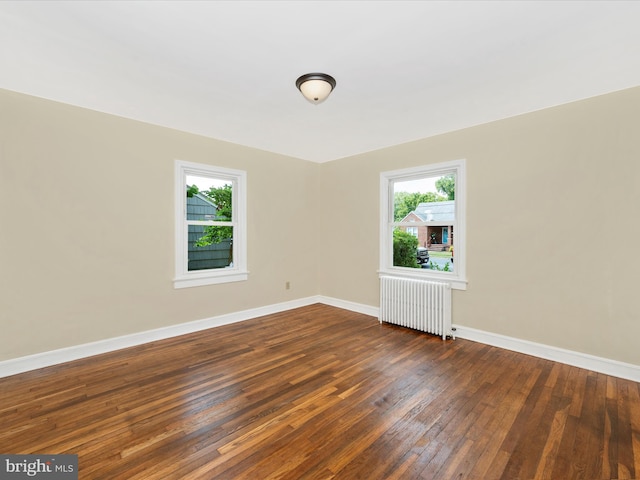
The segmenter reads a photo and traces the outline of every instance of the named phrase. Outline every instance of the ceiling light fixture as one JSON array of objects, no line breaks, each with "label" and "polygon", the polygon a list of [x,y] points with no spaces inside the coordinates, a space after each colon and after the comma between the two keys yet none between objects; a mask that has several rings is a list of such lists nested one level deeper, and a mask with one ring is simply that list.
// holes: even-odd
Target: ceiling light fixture
[{"label": "ceiling light fixture", "polygon": [[329,75],[322,73],[311,73],[300,76],[296,81],[296,86],[308,101],[316,105],[323,102],[329,95],[336,86],[336,82],[334,78]]}]

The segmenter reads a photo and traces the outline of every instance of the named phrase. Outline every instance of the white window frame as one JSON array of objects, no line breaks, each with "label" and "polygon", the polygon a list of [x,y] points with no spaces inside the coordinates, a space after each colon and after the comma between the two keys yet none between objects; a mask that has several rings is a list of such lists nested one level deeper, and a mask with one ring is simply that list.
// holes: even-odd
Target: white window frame
[{"label": "white window frame", "polygon": [[[243,281],[248,280],[247,259],[246,193],[246,172],[242,171],[196,163],[175,160],[175,271],[174,288],[182,288],[215,284]],[[232,218],[230,224],[233,228],[233,263],[230,267],[193,271],[188,271],[188,223],[186,219],[186,193],[187,175],[227,180],[233,184],[232,193]]]},{"label": "white window frame", "polygon": [[[414,278],[449,283],[453,289],[466,290],[467,285],[466,272],[466,161],[464,159],[385,172],[380,173],[380,259],[379,276],[388,275],[409,278]],[[453,272],[446,272],[427,269],[418,269],[403,267],[397,267],[393,265],[393,230],[397,224],[394,220],[394,199],[393,188],[394,182],[411,180],[426,177],[444,176],[450,174],[455,174],[456,178],[455,189],[455,222],[453,223],[455,235],[454,253],[455,263]],[[431,221],[429,225],[435,225]]]}]

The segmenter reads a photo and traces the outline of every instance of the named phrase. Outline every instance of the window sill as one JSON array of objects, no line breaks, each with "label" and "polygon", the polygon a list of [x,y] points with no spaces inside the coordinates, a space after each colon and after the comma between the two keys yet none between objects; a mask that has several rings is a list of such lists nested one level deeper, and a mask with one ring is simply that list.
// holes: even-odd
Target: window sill
[{"label": "window sill", "polygon": [[453,276],[449,276],[445,274],[430,273],[422,271],[419,273],[415,273],[403,270],[379,270],[378,272],[379,276],[390,276],[402,278],[406,278],[437,282],[448,283],[453,290],[466,290],[468,281]]},{"label": "window sill", "polygon": [[206,273],[208,274],[197,273],[185,275],[174,279],[174,289],[193,287],[234,282],[245,281],[248,279],[248,271],[234,271],[232,272],[217,272],[214,274]]}]

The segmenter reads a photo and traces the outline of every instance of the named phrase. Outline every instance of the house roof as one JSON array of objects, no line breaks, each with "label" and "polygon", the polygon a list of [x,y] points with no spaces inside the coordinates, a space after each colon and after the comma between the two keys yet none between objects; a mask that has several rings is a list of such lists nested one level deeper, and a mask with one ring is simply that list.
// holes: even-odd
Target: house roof
[{"label": "house roof", "polygon": [[441,202],[420,203],[412,213],[418,216],[423,221],[446,222],[455,220],[455,201],[445,201]]},{"label": "house roof", "polygon": [[[319,163],[392,146],[459,129],[640,85],[640,2],[611,0],[501,1],[202,1],[21,1],[0,0],[0,88],[2,88]],[[328,100],[320,105],[311,105],[297,92],[295,81],[300,75],[320,71],[334,76],[338,84]]]}]

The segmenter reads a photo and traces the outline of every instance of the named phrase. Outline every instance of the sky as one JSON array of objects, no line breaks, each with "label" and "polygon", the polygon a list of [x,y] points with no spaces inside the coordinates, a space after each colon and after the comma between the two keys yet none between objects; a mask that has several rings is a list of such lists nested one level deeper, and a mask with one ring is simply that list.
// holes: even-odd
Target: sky
[{"label": "sky", "polygon": [[401,192],[406,192],[410,193],[419,192],[421,193],[430,192],[438,193],[436,188],[435,183],[440,177],[431,177],[415,180],[394,182],[394,193]]},{"label": "sky", "polygon": [[223,180],[206,177],[198,176],[186,175],[186,181],[187,185],[194,185],[194,184],[198,186],[199,191],[205,191],[212,187],[220,187],[226,184],[230,184],[233,182]]}]

